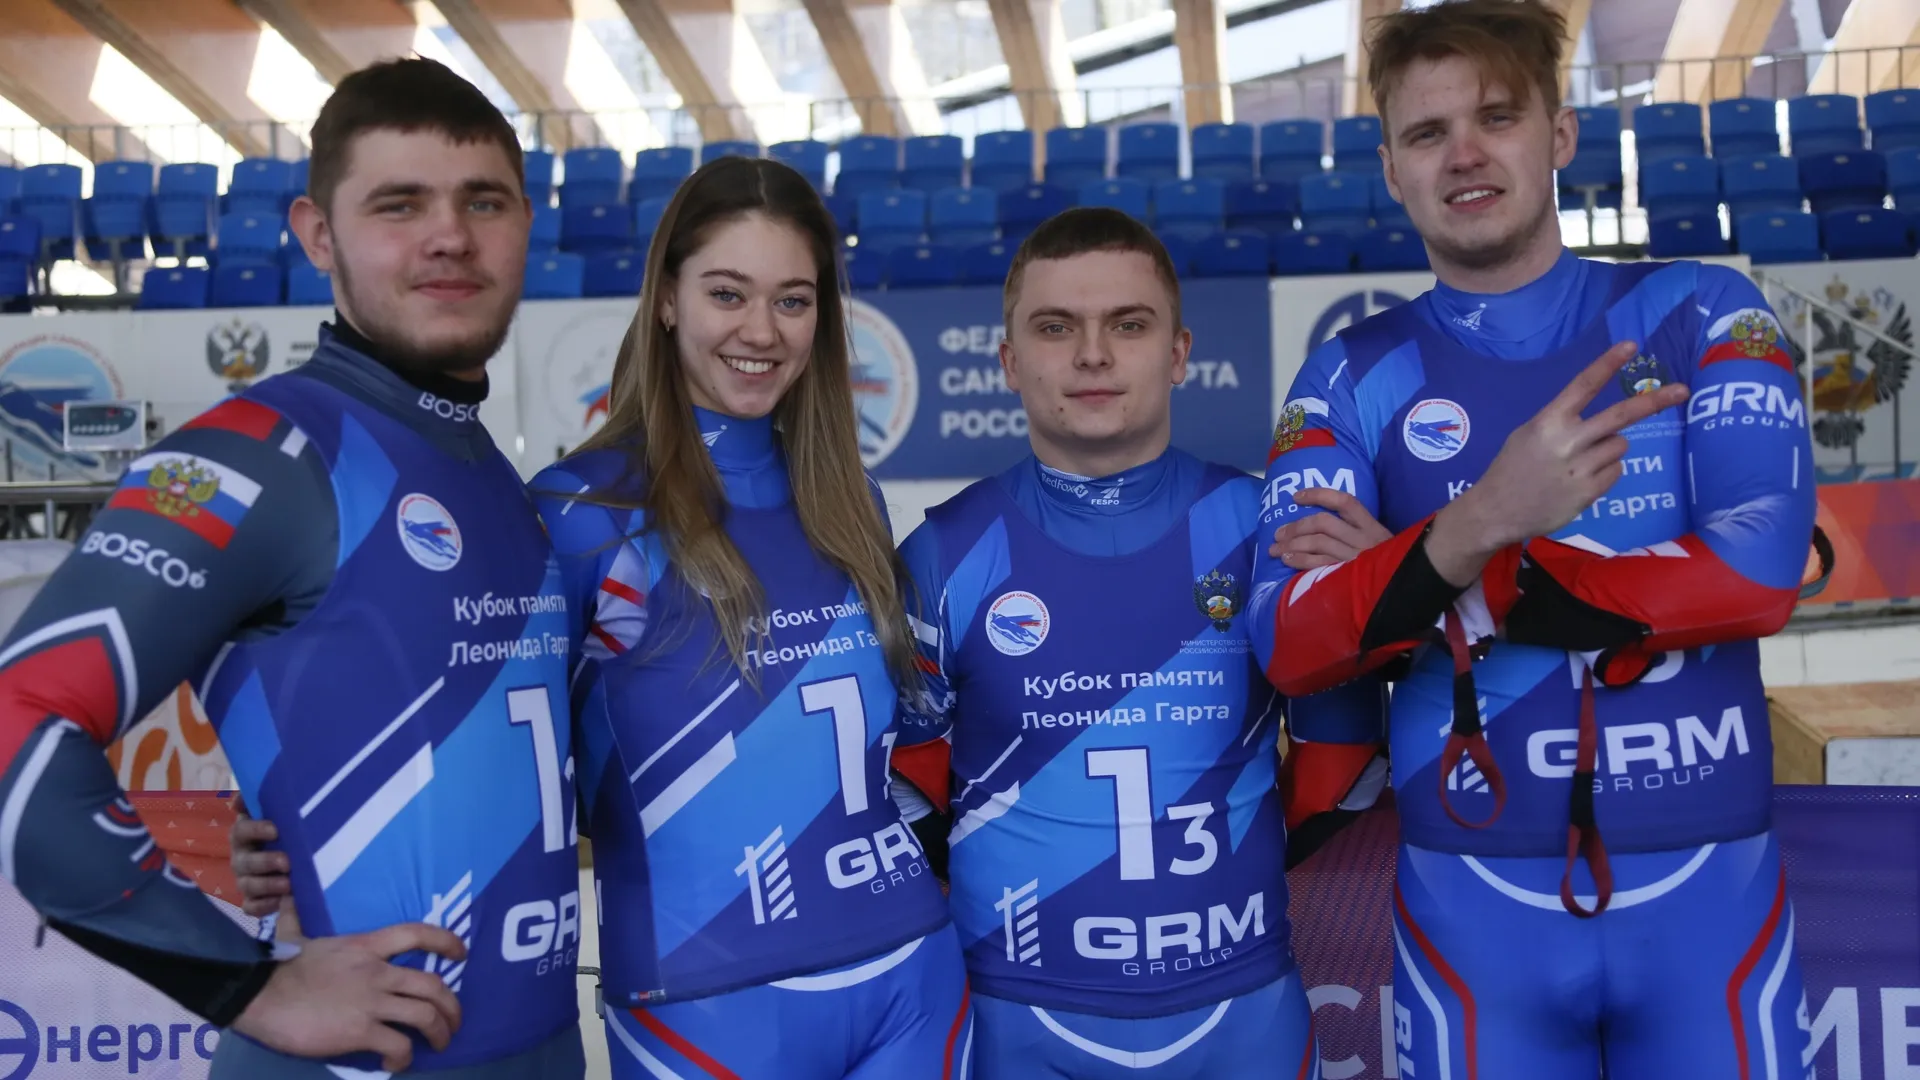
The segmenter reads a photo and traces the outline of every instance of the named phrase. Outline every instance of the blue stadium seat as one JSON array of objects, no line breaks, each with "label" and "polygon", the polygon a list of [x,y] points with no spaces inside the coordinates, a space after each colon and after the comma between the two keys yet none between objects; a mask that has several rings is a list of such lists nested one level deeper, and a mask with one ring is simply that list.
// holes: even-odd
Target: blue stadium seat
[{"label": "blue stadium seat", "polygon": [[885,285],[887,258],[886,253],[858,248],[851,248],[844,251],[844,263],[849,289],[861,291],[879,289]]},{"label": "blue stadium seat", "polygon": [[933,193],[929,203],[928,230],[932,243],[952,248],[958,248],[990,242],[998,237],[999,195],[993,189],[950,186]]},{"label": "blue stadium seat", "polygon": [[1915,255],[1914,241],[1907,216],[1898,211],[1878,208],[1835,211],[1822,216],[1823,247],[1830,259],[1905,259]]},{"label": "blue stadium seat", "polygon": [[864,249],[884,255],[897,247],[920,243],[926,230],[927,214],[927,198],[923,192],[904,190],[867,191],[859,196],[857,213],[859,244]]},{"label": "blue stadium seat", "polygon": [[1820,242],[1818,217],[1806,212],[1749,215],[1736,221],[1736,235],[1740,249],[1754,264],[1819,261],[1823,258]]},{"label": "blue stadium seat", "polygon": [[1376,228],[1413,228],[1403,205],[1394,198],[1383,173],[1370,176],[1369,191],[1370,216]]},{"label": "blue stadium seat", "polygon": [[1186,279],[1190,274],[1194,257],[1195,244],[1185,237],[1176,235],[1158,237],[1168,255],[1178,279]]},{"label": "blue stadium seat", "polygon": [[244,214],[258,217],[283,216],[296,193],[292,162],[270,157],[246,158],[234,166],[227,187],[222,207],[223,214]]},{"label": "blue stadium seat", "polygon": [[0,259],[31,262],[38,262],[40,248],[38,223],[30,217],[15,215],[11,216],[0,216]]},{"label": "blue stadium seat", "polygon": [[1108,147],[1108,129],[1098,124],[1075,128],[1053,128],[1046,133],[1045,183],[1076,192],[1087,183],[1105,178]]},{"label": "blue stadium seat", "polygon": [[334,301],[330,275],[302,259],[287,268],[287,304],[295,306],[331,305]]},{"label": "blue stadium seat", "polygon": [[1200,278],[1251,276],[1266,277],[1270,271],[1270,242],[1266,234],[1256,230],[1218,232],[1198,240],[1194,245],[1191,266],[1192,277]]},{"label": "blue stadium seat", "polygon": [[1177,124],[1157,123],[1129,123],[1118,130],[1115,172],[1116,177],[1136,179],[1148,184],[1156,184],[1179,178],[1179,149],[1180,129]]},{"label": "blue stadium seat", "polygon": [[1558,205],[1562,211],[1585,211],[1591,196],[1593,209],[1620,209],[1623,183],[1620,141],[1620,111],[1611,107],[1582,107],[1574,110],[1578,120],[1578,134],[1575,155],[1568,166],[1557,171]]},{"label": "blue stadium seat", "polygon": [[1021,188],[1002,193],[1000,201],[1000,219],[1003,239],[1016,245],[1044,221],[1076,205],[1075,195],[1067,190],[1043,184],[1030,184]]},{"label": "blue stadium seat", "polygon": [[829,213],[834,221],[842,242],[858,234],[858,197],[852,194],[835,192],[825,196],[824,201]]},{"label": "blue stadium seat", "polygon": [[1787,104],[1790,150],[1795,158],[1860,149],[1864,148],[1864,133],[1860,127],[1858,98],[1843,94],[1821,94],[1789,99]]},{"label": "blue stadium seat", "polygon": [[703,144],[700,153],[700,163],[705,164],[725,156],[735,156],[752,158],[761,156],[761,147],[758,142],[747,140],[718,140]]},{"label": "blue stadium seat", "polygon": [[582,294],[585,261],[579,254],[556,252],[528,256],[523,284],[523,298],[529,300],[579,298]]},{"label": "blue stadium seat", "polygon": [[1429,260],[1423,241],[1417,232],[1410,228],[1389,227],[1373,229],[1359,236],[1356,246],[1356,262],[1360,272],[1399,272],[1425,270],[1429,268]]},{"label": "blue stadium seat", "polygon": [[863,196],[869,192],[893,190],[900,187],[900,147],[897,140],[883,136],[862,136],[843,142],[839,148],[839,171],[834,183],[834,191]]},{"label": "blue stadium seat", "polygon": [[635,203],[646,199],[670,197],[694,168],[694,153],[691,147],[677,146],[638,151],[635,156],[632,176],[629,183],[628,200]]},{"label": "blue stadium seat", "polygon": [[22,259],[0,257],[0,306],[10,301],[31,295],[33,274],[31,261]]},{"label": "blue stadium seat", "polygon": [[1259,174],[1262,179],[1298,182],[1302,177],[1323,171],[1322,161],[1326,132],[1320,121],[1302,119],[1273,121],[1262,125],[1259,130]]},{"label": "blue stadium seat", "polygon": [[970,168],[972,186],[990,188],[1003,192],[1021,189],[1033,183],[1033,135],[1029,130],[993,132],[975,135]]},{"label": "blue stadium seat", "polygon": [[1718,212],[1672,215],[1652,220],[1649,225],[1648,256],[1657,259],[1672,259],[1724,255],[1730,251],[1729,241],[1722,235]]},{"label": "blue stadium seat", "polygon": [[1269,234],[1294,231],[1298,209],[1298,192],[1294,183],[1264,179],[1228,184],[1225,192],[1225,226],[1229,229],[1255,229]]},{"label": "blue stadium seat", "polygon": [[1719,171],[1712,159],[1703,156],[1678,155],[1641,164],[1640,173],[1640,200],[1651,218],[1705,212],[1716,212],[1720,200]]},{"label": "blue stadium seat", "polygon": [[633,247],[643,252],[650,246],[652,237],[657,230],[659,223],[671,201],[670,197],[660,196],[637,201],[633,206]]},{"label": "blue stadium seat", "polygon": [[633,209],[620,205],[576,205],[563,208],[560,244],[562,250],[585,254],[597,252],[627,249],[633,245],[635,222]]},{"label": "blue stadium seat", "polygon": [[1004,283],[1018,245],[1004,241],[997,241],[992,243],[975,245],[962,249],[959,255],[959,283],[970,285],[1000,285]]},{"label": "blue stadium seat", "polygon": [[1126,213],[1140,222],[1152,224],[1151,190],[1145,182],[1137,179],[1116,177],[1112,179],[1091,181],[1083,185],[1079,193],[1079,202],[1081,206],[1114,208]]},{"label": "blue stadium seat", "polygon": [[646,254],[628,251],[615,251],[589,255],[584,259],[581,294],[586,297],[619,297],[632,298],[638,296],[644,273]]},{"label": "blue stadium seat", "polygon": [[1194,127],[1190,134],[1191,175],[1195,178],[1215,179],[1227,183],[1250,180],[1255,177],[1255,129],[1248,123],[1209,123]]},{"label": "blue stadium seat", "polygon": [[564,180],[560,187],[560,206],[617,205],[621,200],[623,165],[619,152],[607,147],[581,147],[566,151],[563,157]]},{"label": "blue stadium seat", "polygon": [[282,246],[285,222],[280,216],[245,213],[228,213],[219,220],[215,244],[214,257],[217,263],[275,261]]},{"label": "blue stadium seat", "polygon": [[1583,137],[1576,147],[1575,155],[1566,167],[1557,171],[1558,205],[1562,211],[1577,211],[1587,209],[1590,195],[1593,209],[1617,209],[1621,207],[1623,187],[1623,170],[1619,142],[1589,142]]},{"label": "blue stadium seat", "polygon": [[207,307],[222,308],[277,306],[282,302],[283,277],[281,268],[276,263],[236,263],[228,261],[214,267],[208,293]]},{"label": "blue stadium seat", "polygon": [[198,163],[164,164],[159,171],[153,206],[152,236],[156,252],[166,247],[176,258],[205,254],[217,220],[216,214],[218,174],[215,166]]},{"label": "blue stadium seat", "polygon": [[1309,230],[1275,235],[1272,242],[1271,262],[1276,275],[1283,276],[1346,273],[1352,269],[1353,249],[1351,237],[1344,231],[1321,232]]},{"label": "blue stadium seat", "polygon": [[1643,171],[1648,164],[1672,157],[1705,157],[1701,107],[1689,102],[1662,102],[1637,106],[1632,114],[1636,154]]},{"label": "blue stadium seat", "polygon": [[154,194],[155,172],[152,163],[140,161],[112,161],[97,164],[94,175],[93,198],[130,199],[143,202]]},{"label": "blue stadium seat", "polygon": [[21,170],[15,166],[0,165],[0,215],[12,213],[21,191],[22,175]]},{"label": "blue stadium seat", "polygon": [[959,276],[958,260],[954,249],[936,245],[917,244],[897,247],[888,256],[888,282],[890,288],[937,287],[957,284]]},{"label": "blue stadium seat", "polygon": [[1604,143],[1612,141],[1617,147],[1621,131],[1621,114],[1618,108],[1611,106],[1596,107],[1578,107],[1574,109],[1578,123],[1578,134],[1577,143],[1582,146],[1591,143]]},{"label": "blue stadium seat", "polygon": [[1713,157],[1720,159],[1761,154],[1776,155],[1781,153],[1781,143],[1777,125],[1777,110],[1774,100],[1753,98],[1736,98],[1712,102],[1708,109]]},{"label": "blue stadium seat", "polygon": [[82,174],[78,166],[63,164],[42,164],[29,167],[23,171],[21,193],[17,201],[20,213],[33,218],[39,223],[43,259],[69,259],[75,257],[75,240],[80,232],[80,198]]},{"label": "blue stadium seat", "polygon": [[926,192],[961,186],[964,181],[965,159],[964,144],[957,135],[930,135],[907,138],[902,147],[902,186]]},{"label": "blue stadium seat", "polygon": [[1795,161],[1776,154],[1751,156],[1719,160],[1722,193],[1732,219],[1753,213],[1793,211],[1801,209],[1804,197],[1800,188],[1799,173]]},{"label": "blue stadium seat", "polygon": [[145,199],[119,199],[97,195],[83,202],[83,222],[89,256],[96,261],[120,262],[145,258],[148,215],[148,205]]},{"label": "blue stadium seat", "polygon": [[1379,118],[1375,116],[1356,116],[1342,118],[1334,122],[1332,134],[1334,171],[1366,174],[1380,171],[1384,168],[1378,152],[1381,142],[1381,130]]},{"label": "blue stadium seat", "polygon": [[150,199],[154,190],[154,168],[151,163],[134,161],[101,162],[95,169],[92,197],[83,203],[83,218],[90,256],[97,261],[120,261],[145,258]]},{"label": "blue stadium seat", "polygon": [[1305,228],[1314,232],[1339,231],[1355,234],[1368,228],[1371,201],[1368,175],[1333,172],[1308,176],[1302,179],[1300,187],[1301,215]]},{"label": "blue stadium seat", "polygon": [[803,176],[818,191],[826,191],[826,173],[830,147],[820,140],[807,139],[779,142],[767,147],[767,156],[788,165]]},{"label": "blue stadium seat", "polygon": [[1892,89],[1869,94],[1864,100],[1866,122],[1872,138],[1872,148],[1883,153],[1906,148],[1920,148],[1920,89]]},{"label": "blue stadium seat", "polygon": [[1800,183],[1813,213],[1819,215],[1846,209],[1881,207],[1887,192],[1886,158],[1877,152],[1857,149],[1845,152],[1823,153],[1799,157]]},{"label": "blue stadium seat", "polygon": [[1194,240],[1219,232],[1224,228],[1225,206],[1224,186],[1221,181],[1205,178],[1186,180],[1169,180],[1156,185],[1152,196],[1156,231],[1162,235],[1175,235]]},{"label": "blue stadium seat", "polygon": [[529,254],[547,253],[557,250],[560,240],[562,221],[562,210],[550,205],[536,205],[533,210],[529,241]]},{"label": "blue stadium seat", "polygon": [[[523,153],[524,184],[528,198],[536,206],[548,204],[553,198],[555,163],[554,155],[550,151],[530,150]],[[299,191],[304,193],[306,186],[305,163],[303,160],[298,171],[297,183]],[[289,294],[293,293],[290,279]]]},{"label": "blue stadium seat", "polygon": [[1920,210],[1920,147],[1905,147],[1886,153],[1887,187],[1897,207],[1909,211]]},{"label": "blue stadium seat", "polygon": [[211,271],[203,267],[150,268],[143,278],[137,308],[145,310],[190,309],[207,307]]}]

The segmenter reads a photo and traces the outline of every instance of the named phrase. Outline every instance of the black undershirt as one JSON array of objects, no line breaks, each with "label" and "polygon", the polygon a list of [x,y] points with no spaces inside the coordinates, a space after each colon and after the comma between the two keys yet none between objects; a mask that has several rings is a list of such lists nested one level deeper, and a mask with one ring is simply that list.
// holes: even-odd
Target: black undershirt
[{"label": "black undershirt", "polygon": [[489,381],[485,374],[478,380],[465,380],[439,371],[422,371],[397,363],[383,350],[352,325],[336,307],[333,320],[327,327],[343,345],[381,364],[415,387],[456,404],[479,404],[488,397]]}]

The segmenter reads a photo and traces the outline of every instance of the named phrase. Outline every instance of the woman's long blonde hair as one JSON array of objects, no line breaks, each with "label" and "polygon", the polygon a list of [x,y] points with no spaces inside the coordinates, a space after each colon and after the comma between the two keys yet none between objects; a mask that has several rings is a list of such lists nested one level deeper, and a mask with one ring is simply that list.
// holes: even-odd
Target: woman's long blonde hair
[{"label": "woman's long blonde hair", "polygon": [[755,672],[746,655],[767,614],[763,586],[724,529],[727,506],[720,477],[702,441],[675,341],[661,320],[661,299],[673,289],[682,265],[719,226],[756,213],[794,228],[809,243],[817,268],[817,321],[810,362],[774,408],[773,419],[786,455],[793,500],[804,532],[815,553],[850,577],[866,607],[894,678],[902,688],[916,684],[915,647],[905,618],[904,571],[860,460],[851,378],[850,345],[835,226],[818,194],[797,171],[769,159],[725,157],[704,165],[681,185],[664,211],[651,244],[637,311],[614,366],[607,423],[573,453],[615,448],[630,457],[629,482],[582,494],[583,500],[644,511],[644,529],[658,536],[678,573],[708,598],[726,649],[735,665],[750,678]]}]

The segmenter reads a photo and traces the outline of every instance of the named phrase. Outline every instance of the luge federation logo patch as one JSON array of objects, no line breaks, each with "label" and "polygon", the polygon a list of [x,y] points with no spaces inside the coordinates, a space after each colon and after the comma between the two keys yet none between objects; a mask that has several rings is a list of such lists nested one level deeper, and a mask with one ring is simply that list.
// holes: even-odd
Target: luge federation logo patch
[{"label": "luge federation logo patch", "polygon": [[1010,591],[999,596],[990,605],[985,618],[985,628],[989,642],[1001,653],[1010,656],[1023,656],[1037,649],[1045,641],[1050,625],[1050,616],[1046,605],[1033,593],[1022,591]]},{"label": "luge federation logo patch", "polygon": [[1230,629],[1232,619],[1239,609],[1241,592],[1239,584],[1233,575],[1216,569],[1197,579],[1194,591],[1195,603],[1199,610],[1209,618],[1217,631],[1225,632]]},{"label": "luge federation logo patch", "polygon": [[440,571],[450,570],[459,562],[462,552],[462,542],[460,530],[449,512],[433,498],[424,494],[415,493],[404,496],[400,501],[396,517],[399,534],[403,547],[414,561],[429,570]]},{"label": "luge federation logo patch", "polygon": [[1459,404],[1447,399],[1426,399],[1413,406],[1403,422],[1403,440],[1409,452],[1421,460],[1435,462],[1447,460],[1458,454],[1465,446],[1470,434],[1470,422],[1467,412]]}]

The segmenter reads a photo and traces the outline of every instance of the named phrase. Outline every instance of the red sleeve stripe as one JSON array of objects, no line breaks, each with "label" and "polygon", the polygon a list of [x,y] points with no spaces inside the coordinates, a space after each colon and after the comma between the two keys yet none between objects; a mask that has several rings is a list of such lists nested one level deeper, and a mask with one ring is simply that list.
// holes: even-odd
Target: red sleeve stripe
[{"label": "red sleeve stripe", "polygon": [[644,606],[646,596],[626,583],[611,577],[607,577],[602,580],[600,587],[601,591],[625,600],[637,606]]},{"label": "red sleeve stripe", "polygon": [[181,430],[212,429],[231,431],[259,441],[265,441],[281,420],[280,415],[270,407],[242,398],[231,398],[187,422]]},{"label": "red sleeve stripe", "polygon": [[4,773],[33,730],[48,716],[63,717],[80,727],[104,747],[116,732],[122,711],[118,691],[119,685],[105,640],[96,634],[89,634],[21,656],[0,671],[0,773]]},{"label": "red sleeve stripe", "polygon": [[205,540],[217,549],[224,550],[235,534],[235,525],[214,514],[197,507],[190,507],[184,512],[169,512],[158,504],[156,496],[163,494],[152,488],[123,487],[114,494],[107,504],[107,508],[128,508],[155,515],[182,527]]},{"label": "red sleeve stripe", "polygon": [[1755,360],[1775,365],[1792,374],[1797,372],[1792,359],[1778,346],[1756,345],[1750,342],[1738,341],[1726,341],[1710,347],[1703,356],[1699,366],[1703,368],[1723,360]]},{"label": "red sleeve stripe", "polygon": [[1326,429],[1315,428],[1294,432],[1285,433],[1276,438],[1270,449],[1268,464],[1287,453],[1300,449],[1316,447],[1332,447],[1338,445],[1334,433]]}]

